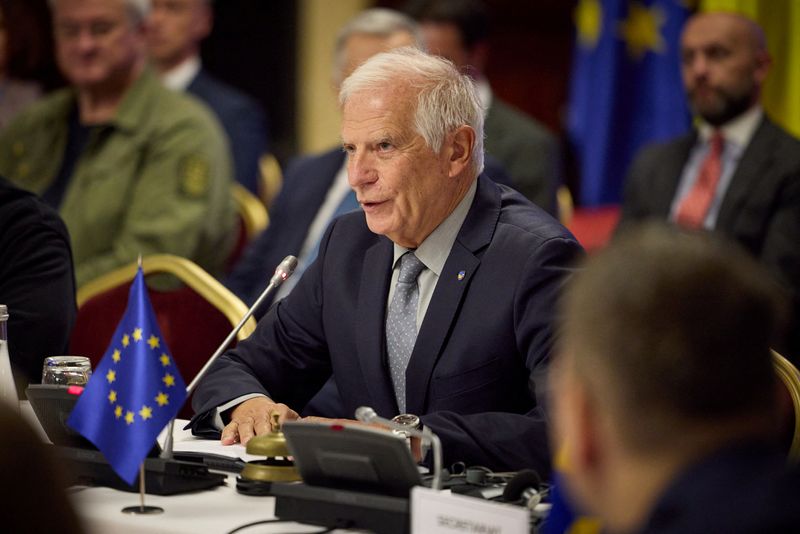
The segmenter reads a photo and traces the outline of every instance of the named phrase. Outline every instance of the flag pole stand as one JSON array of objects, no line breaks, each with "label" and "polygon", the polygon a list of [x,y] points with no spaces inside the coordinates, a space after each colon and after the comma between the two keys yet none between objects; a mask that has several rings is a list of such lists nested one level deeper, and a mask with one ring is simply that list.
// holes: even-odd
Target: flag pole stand
[{"label": "flag pole stand", "polygon": [[131,506],[123,508],[121,512],[126,514],[143,515],[159,514],[164,512],[163,508],[155,506],[145,506],[144,502],[145,498],[145,476],[144,461],[140,464],[139,477],[139,482],[140,504],[137,506]]}]

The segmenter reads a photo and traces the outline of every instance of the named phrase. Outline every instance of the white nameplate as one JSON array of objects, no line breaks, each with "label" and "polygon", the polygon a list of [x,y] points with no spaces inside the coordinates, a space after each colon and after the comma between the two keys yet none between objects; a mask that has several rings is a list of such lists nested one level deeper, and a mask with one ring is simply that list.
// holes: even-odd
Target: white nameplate
[{"label": "white nameplate", "polygon": [[529,511],[521,507],[487,501],[448,492],[441,492],[419,486],[415,486],[411,493],[411,534],[529,534]]}]

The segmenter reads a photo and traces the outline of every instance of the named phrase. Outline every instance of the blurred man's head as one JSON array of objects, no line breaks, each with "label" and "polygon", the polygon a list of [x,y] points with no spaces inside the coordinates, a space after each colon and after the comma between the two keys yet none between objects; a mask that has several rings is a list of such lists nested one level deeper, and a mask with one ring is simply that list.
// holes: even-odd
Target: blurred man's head
[{"label": "blurred man's head", "polygon": [[147,37],[148,51],[151,59],[160,71],[167,71],[179,65],[189,58],[199,54],[200,44],[211,32],[213,21],[213,15],[211,5],[211,0],[152,0],[152,8],[147,21]]},{"label": "blurred man's head", "polygon": [[56,54],[59,66],[66,79],[80,90],[111,90],[124,89],[139,73],[145,61],[144,21],[149,5],[148,0],[50,0],[52,10],[56,45]]},{"label": "blurred man's head", "polygon": [[477,78],[484,72],[488,50],[487,41],[489,33],[488,16],[485,6],[480,0],[410,0],[404,11],[420,23],[428,52],[450,59],[463,72]]},{"label": "blurred man's head", "polygon": [[[769,347],[781,323],[783,305],[780,294],[767,273],[742,251],[707,235],[689,235],[657,225],[631,231],[592,259],[570,284],[563,299],[563,321],[558,358],[552,372],[554,423],[554,447],[563,451],[569,491],[591,512],[603,518],[612,530],[631,528],[677,470],[729,443],[755,437],[770,438],[777,422],[776,380]],[[634,491],[625,504],[618,502],[622,491]]]},{"label": "blurred man's head", "polygon": [[713,125],[719,126],[742,114],[758,102],[770,63],[763,33],[756,23],[740,15],[731,13],[702,13],[694,16],[686,23],[681,40],[682,77],[692,111]]},{"label": "blurred man's head", "polygon": [[423,44],[417,24],[409,17],[393,10],[382,8],[372,8],[364,11],[355,16],[340,30],[336,40],[333,77],[334,83],[337,89],[345,79],[360,65],[375,54],[397,48],[408,46],[422,48]]},{"label": "blurred man's head", "polygon": [[343,112],[342,137],[343,147],[348,155],[348,178],[366,215],[367,223],[371,231],[385,236],[405,248],[416,248],[456,207],[483,167],[483,112],[473,80],[458,71],[450,62],[412,48],[403,48],[373,56],[342,83],[339,97]]}]

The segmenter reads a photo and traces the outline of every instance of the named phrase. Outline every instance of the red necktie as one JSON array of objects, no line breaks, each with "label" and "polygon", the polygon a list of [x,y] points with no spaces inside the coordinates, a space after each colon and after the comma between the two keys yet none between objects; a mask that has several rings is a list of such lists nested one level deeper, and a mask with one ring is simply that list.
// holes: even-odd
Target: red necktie
[{"label": "red necktie", "polygon": [[676,214],[676,220],[677,224],[684,227],[697,229],[702,228],[705,219],[713,200],[718,183],[722,173],[722,153],[724,145],[724,139],[717,129],[713,134],[710,141],[710,149],[700,168],[699,174],[695,183],[679,204]]}]

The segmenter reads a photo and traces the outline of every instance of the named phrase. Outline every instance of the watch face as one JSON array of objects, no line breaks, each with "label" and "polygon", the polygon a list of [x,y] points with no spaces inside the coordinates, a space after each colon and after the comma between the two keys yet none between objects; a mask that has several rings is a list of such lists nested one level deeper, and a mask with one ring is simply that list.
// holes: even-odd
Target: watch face
[{"label": "watch face", "polygon": [[394,417],[392,421],[396,423],[407,427],[416,429],[420,427],[420,420],[418,416],[411,414],[401,414]]}]

